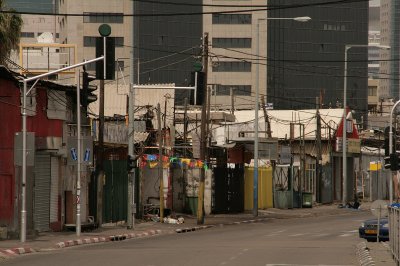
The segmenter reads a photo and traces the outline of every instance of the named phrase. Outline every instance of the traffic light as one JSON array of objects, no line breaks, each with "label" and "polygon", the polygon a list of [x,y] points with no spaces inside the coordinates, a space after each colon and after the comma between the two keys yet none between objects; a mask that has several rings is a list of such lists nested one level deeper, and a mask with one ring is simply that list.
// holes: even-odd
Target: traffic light
[{"label": "traffic light", "polygon": [[93,92],[98,89],[96,85],[90,85],[89,83],[97,78],[93,75],[89,75],[88,72],[84,71],[82,75],[83,75],[82,80],[81,99],[81,105],[86,108],[89,104],[96,101],[97,99],[97,97]]},{"label": "traffic light", "polygon": [[130,171],[135,168],[136,168],[136,161],[135,161],[133,156],[132,155],[128,155],[127,158],[127,170]]},{"label": "traffic light", "polygon": [[[205,74],[204,72],[192,72],[191,75],[191,85],[194,86],[195,84],[196,73],[197,73],[197,86],[195,91],[191,91],[190,102],[191,105],[202,105],[203,103],[204,94],[205,90]],[[196,101],[195,103],[195,99],[194,95],[196,95]]]},{"label": "traffic light", "polygon": [[[115,38],[111,37],[105,37],[106,39],[106,53],[104,54],[104,42],[103,37],[97,37],[96,40],[96,57],[101,57],[101,56],[105,55],[106,59],[106,80],[114,80],[115,78]],[[96,61],[96,78],[100,80],[104,80],[104,62],[105,61],[101,60],[100,61]]]},{"label": "traffic light", "polygon": [[399,156],[397,153],[391,153],[390,156],[388,156],[384,157],[384,165],[385,169],[390,169],[392,171],[398,171],[400,168],[399,161],[400,163]]},{"label": "traffic light", "polygon": [[384,159],[384,168],[387,169],[391,168],[391,165],[390,156],[385,156]]},{"label": "traffic light", "polygon": [[390,153],[390,167],[391,171],[398,171],[399,169],[399,158],[397,154],[396,153],[392,153],[391,155]]}]

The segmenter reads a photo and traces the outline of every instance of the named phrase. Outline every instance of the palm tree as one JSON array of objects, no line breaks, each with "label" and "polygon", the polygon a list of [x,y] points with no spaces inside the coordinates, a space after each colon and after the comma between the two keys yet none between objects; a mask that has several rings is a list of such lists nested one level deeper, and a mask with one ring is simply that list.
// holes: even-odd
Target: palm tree
[{"label": "palm tree", "polygon": [[7,65],[7,59],[8,59],[12,50],[18,50],[20,39],[20,35],[23,22],[22,18],[19,15],[11,13],[6,13],[2,11],[14,11],[9,9],[7,10],[5,6],[5,0],[0,0],[0,65]]}]

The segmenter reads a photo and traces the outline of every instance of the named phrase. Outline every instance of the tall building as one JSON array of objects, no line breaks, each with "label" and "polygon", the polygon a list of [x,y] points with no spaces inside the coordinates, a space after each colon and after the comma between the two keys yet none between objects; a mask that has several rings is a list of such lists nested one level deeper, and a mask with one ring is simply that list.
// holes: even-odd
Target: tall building
[{"label": "tall building", "polygon": [[[191,74],[194,70],[194,63],[199,60],[201,61],[202,27],[202,4],[202,0],[176,0],[173,4],[161,1],[154,2],[138,1],[134,1],[134,55],[135,59],[134,74],[134,83],[146,84],[167,83],[175,83],[176,86],[188,86],[191,82]],[[180,90],[175,92],[176,94],[175,103],[182,104],[185,97],[189,97],[188,91]]]},{"label": "tall building", "polygon": [[399,99],[400,90],[399,75],[399,63],[398,59],[400,55],[399,31],[400,27],[400,2],[393,0],[381,0],[380,18],[381,34],[381,44],[391,46],[390,51],[381,51],[380,54],[381,59],[380,66],[380,72],[382,73],[382,77],[380,81],[380,90],[382,97],[395,99]]},{"label": "tall building", "polygon": [[[325,107],[343,106],[345,45],[368,45],[368,1],[331,4],[320,4],[331,2],[326,0],[269,0],[267,5],[271,8],[268,12],[268,18],[286,18],[302,16],[308,16],[313,19],[307,23],[297,23],[293,21],[279,20],[270,20],[268,26],[268,51],[267,90],[268,102],[272,102],[275,109],[295,109],[316,107],[316,97],[320,97],[320,103]],[[367,48],[352,47],[348,52],[348,61],[347,106],[356,111],[356,118],[366,117],[367,109],[367,61],[368,57]]]},{"label": "tall building", "polygon": [[[255,6],[265,5],[267,1],[263,0],[241,1],[229,2],[221,0],[217,1],[213,0],[204,0],[204,10],[203,31],[209,33],[210,53],[208,79],[208,83],[213,88],[210,102],[213,107],[221,109],[250,109],[254,108],[254,97],[258,81],[260,95],[260,99],[265,96],[266,88],[266,44],[267,28],[268,20],[261,20],[266,17],[266,12],[251,12],[251,11],[228,13],[217,13],[224,11],[230,11],[247,10],[251,9]],[[257,80],[257,70],[260,78]],[[259,22],[259,28],[256,27]]]},{"label": "tall building", "polygon": [[51,14],[56,12],[57,8],[57,5],[59,1],[55,0],[31,0],[27,1],[25,0],[5,0],[5,3],[8,8],[11,8],[16,10],[20,12],[26,12],[43,13],[47,13]]},{"label": "tall building", "polygon": [[[44,33],[47,33],[44,35],[48,40],[50,36],[48,33],[50,33],[52,38],[52,42],[58,42],[58,37],[59,37],[56,12],[58,12],[58,1],[52,0],[32,0],[28,2],[23,0],[5,0],[5,6],[7,7],[23,13],[29,13],[27,14],[22,14],[21,17],[23,21],[23,25],[21,31],[21,36],[20,43],[25,44],[29,44],[38,43],[38,38]],[[23,67],[29,70],[40,67],[40,63],[36,62],[37,60],[32,58],[32,60],[25,60]],[[20,58],[18,53],[12,53],[11,58],[16,64],[20,65]],[[10,64],[9,66],[13,71],[18,71],[19,69],[16,65]],[[40,13],[40,15],[28,14],[33,12],[34,13]],[[25,62],[30,61],[29,65]],[[38,60],[43,62],[46,60]],[[58,59],[54,61],[58,63]]]},{"label": "tall building", "polygon": [[[114,38],[116,47],[115,52],[115,58],[117,62],[116,67],[116,71],[123,70],[124,77],[129,78],[130,61],[129,60],[132,49],[131,40],[132,17],[123,15],[132,13],[132,1],[128,0],[104,0],[90,1],[68,0],[61,0],[59,4],[59,14],[83,14],[83,16],[58,16],[58,22],[60,35],[59,38],[61,44],[77,44],[77,62],[92,59],[96,57],[95,47],[96,45],[96,37],[100,37],[98,29],[101,24],[109,24],[111,27],[111,33],[110,37]],[[91,64],[86,67],[88,71],[95,71],[95,64]]]}]

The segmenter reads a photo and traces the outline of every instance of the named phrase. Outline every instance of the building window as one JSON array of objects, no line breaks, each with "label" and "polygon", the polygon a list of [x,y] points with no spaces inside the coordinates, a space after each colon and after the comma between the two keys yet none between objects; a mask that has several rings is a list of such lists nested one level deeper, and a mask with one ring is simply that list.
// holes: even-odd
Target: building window
[{"label": "building window", "polygon": [[213,14],[212,19],[212,23],[215,24],[251,24],[252,19],[252,15],[250,14]]},{"label": "building window", "polygon": [[214,65],[212,69],[214,73],[215,72],[251,72],[251,64],[250,62],[230,61],[226,61],[224,62],[219,62],[219,63]]},{"label": "building window", "polygon": [[123,13],[98,13],[88,12],[84,12],[84,16],[83,21],[85,23],[115,23],[122,24],[123,22]]},{"label": "building window", "polygon": [[217,85],[216,90],[216,95],[222,96],[223,95],[230,95],[232,89],[234,95],[247,96],[251,96],[251,85]]},{"label": "building window", "polygon": [[212,44],[214,48],[251,48],[251,38],[213,38],[212,40]]},{"label": "building window", "polygon": [[[83,41],[84,47],[95,47],[96,45],[96,38],[102,38],[100,37],[88,36],[84,36],[84,40]],[[124,37],[110,37],[115,39],[115,45],[116,47],[120,47],[124,46]]]},{"label": "building window", "polygon": [[116,61],[115,64],[115,71],[124,71],[124,61]]},{"label": "building window", "polygon": [[21,32],[20,37],[25,38],[34,38],[34,32]]},{"label": "building window", "polygon": [[368,96],[377,96],[377,87],[371,86],[369,86],[368,89]]}]

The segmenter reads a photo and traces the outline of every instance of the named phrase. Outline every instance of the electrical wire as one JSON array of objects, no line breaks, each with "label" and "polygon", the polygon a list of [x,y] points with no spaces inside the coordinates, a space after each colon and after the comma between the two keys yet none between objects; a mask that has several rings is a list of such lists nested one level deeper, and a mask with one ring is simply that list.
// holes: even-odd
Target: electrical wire
[{"label": "electrical wire", "polygon": [[[355,3],[369,2],[369,0],[335,0],[326,2],[326,1],[314,3],[302,4],[285,5],[277,6],[273,7],[263,6],[259,8],[250,8],[253,6],[249,6],[250,9],[234,10],[202,12],[192,12],[172,13],[138,14],[122,14],[119,16],[128,17],[152,17],[156,16],[160,17],[177,16],[191,16],[196,15],[219,14],[227,14],[255,12],[265,11],[272,10],[277,10],[292,9],[319,6],[344,5],[348,4]],[[4,13],[17,14],[40,15],[62,16],[67,17],[89,17],[87,16],[95,17],[99,16],[103,17],[105,14],[91,13],[55,13],[33,12],[22,12],[7,10],[0,10],[0,12]],[[155,3],[159,4],[168,3],[166,2],[157,2]],[[168,2],[171,4],[174,2]],[[182,5],[182,3],[179,4]]]}]

